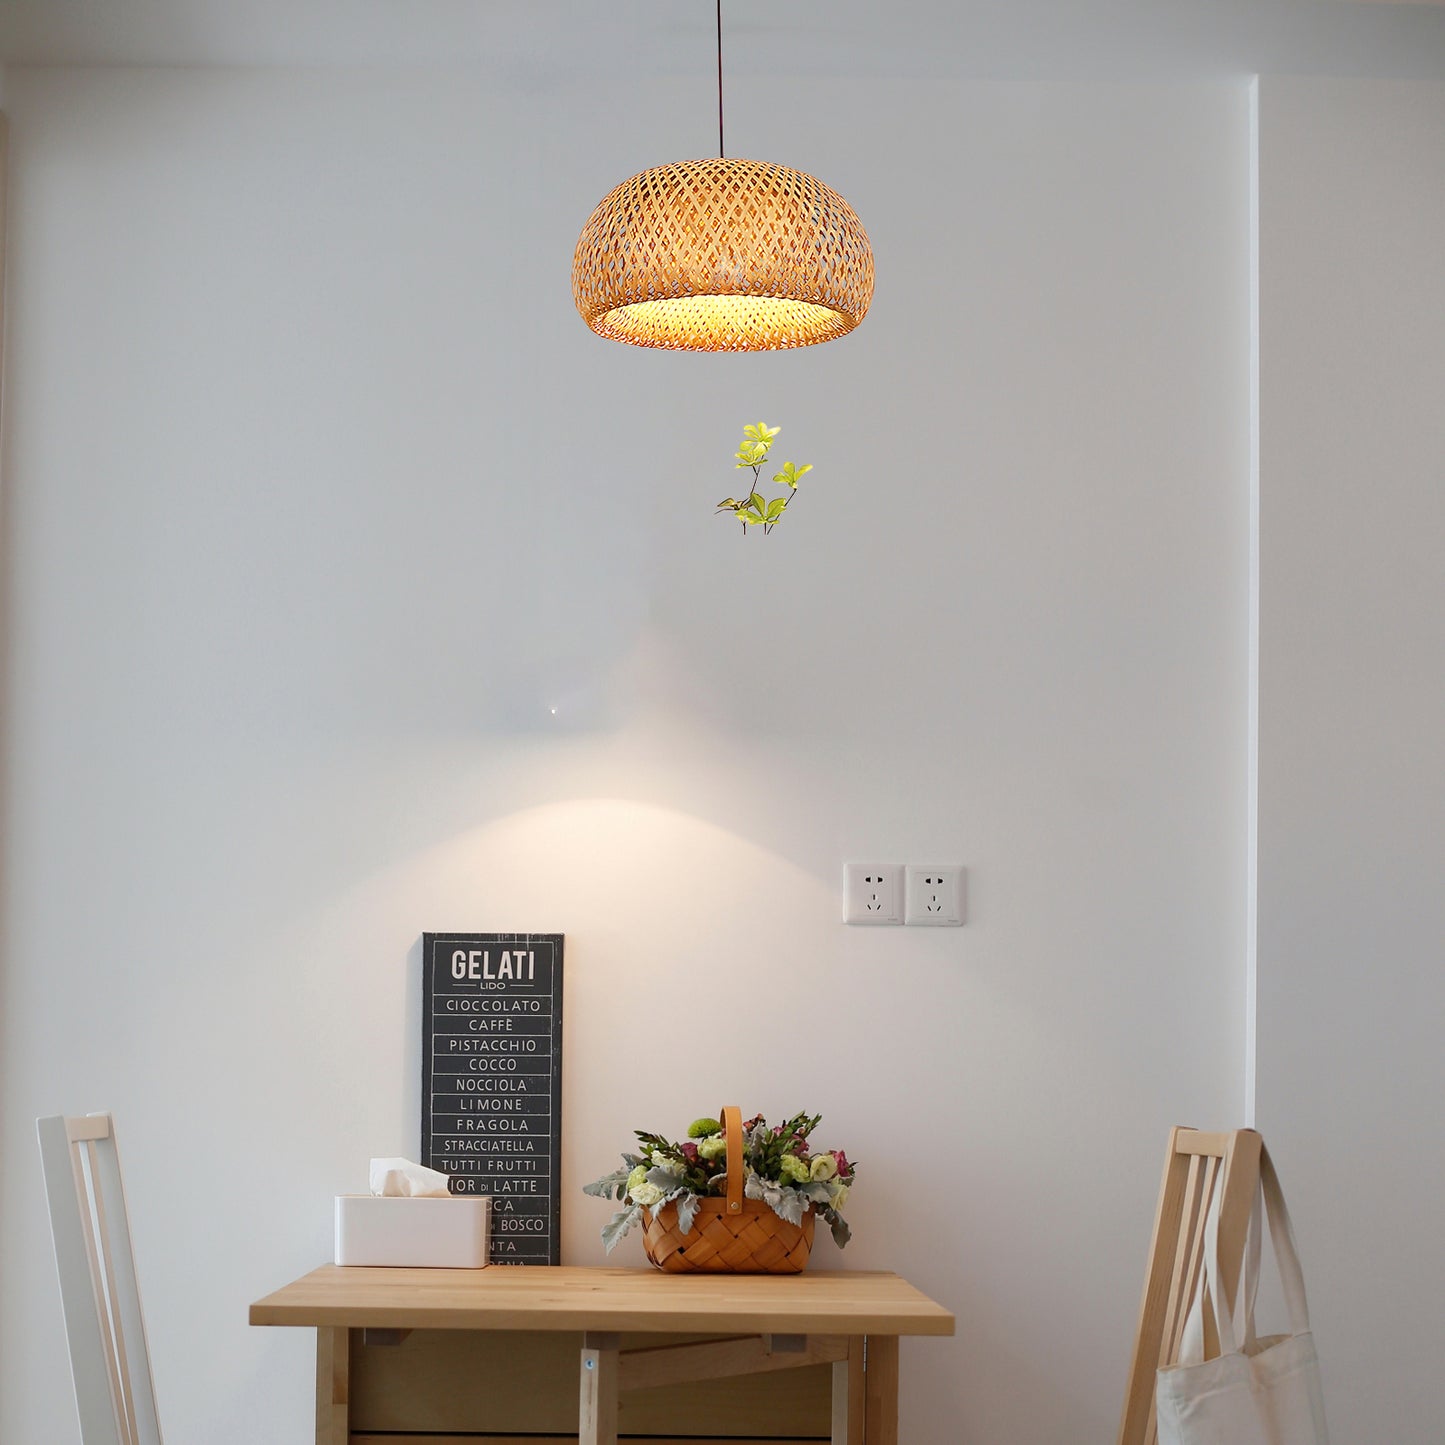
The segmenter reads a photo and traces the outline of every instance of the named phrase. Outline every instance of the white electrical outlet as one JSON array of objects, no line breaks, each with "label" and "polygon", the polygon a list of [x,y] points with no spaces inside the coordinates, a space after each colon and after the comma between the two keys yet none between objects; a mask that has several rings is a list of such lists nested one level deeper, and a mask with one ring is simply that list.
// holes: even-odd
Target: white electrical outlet
[{"label": "white electrical outlet", "polygon": [[844,922],[855,924],[902,924],[903,868],[898,864],[859,864],[849,863],[844,865]]},{"label": "white electrical outlet", "polygon": [[948,926],[962,925],[964,920],[964,868],[956,865],[908,865],[906,869],[906,898],[903,919],[907,925]]}]

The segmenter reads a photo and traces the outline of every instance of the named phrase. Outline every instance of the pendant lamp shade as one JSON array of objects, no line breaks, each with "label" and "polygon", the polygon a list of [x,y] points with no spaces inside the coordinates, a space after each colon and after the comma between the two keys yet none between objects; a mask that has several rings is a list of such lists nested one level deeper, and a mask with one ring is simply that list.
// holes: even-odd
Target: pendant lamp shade
[{"label": "pendant lamp shade", "polygon": [[636,345],[679,350],[736,352],[793,348],[830,340],[850,332],[866,315],[873,290],[873,259],[867,236],[857,215],[840,195],[807,173],[764,162],[720,157],[670,164],[646,170],[619,185],[602,200],[582,230],[573,259],[573,295],[581,316],[599,336]]}]

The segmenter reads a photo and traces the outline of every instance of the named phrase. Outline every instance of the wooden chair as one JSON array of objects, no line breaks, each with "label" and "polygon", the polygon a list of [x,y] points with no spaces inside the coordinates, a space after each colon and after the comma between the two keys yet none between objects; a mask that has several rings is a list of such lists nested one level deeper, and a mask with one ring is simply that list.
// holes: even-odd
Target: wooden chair
[{"label": "wooden chair", "polygon": [[82,1445],[161,1445],[148,1351],[137,1286],[113,1122],[108,1112],[79,1117],[39,1118],[37,1125],[80,1427]]},{"label": "wooden chair", "polygon": [[[1199,1279],[1206,1217],[1215,1192],[1220,1190],[1219,1257],[1225,1309],[1232,1308],[1239,1285],[1251,1214],[1258,1184],[1261,1136],[1251,1129],[1217,1134],[1176,1127],[1170,1135],[1118,1445],[1155,1445],[1157,1437],[1154,1396],[1156,1369],[1177,1362],[1185,1320]],[[1216,1356],[1220,1350],[1210,1311],[1205,1311],[1205,1358]]]}]

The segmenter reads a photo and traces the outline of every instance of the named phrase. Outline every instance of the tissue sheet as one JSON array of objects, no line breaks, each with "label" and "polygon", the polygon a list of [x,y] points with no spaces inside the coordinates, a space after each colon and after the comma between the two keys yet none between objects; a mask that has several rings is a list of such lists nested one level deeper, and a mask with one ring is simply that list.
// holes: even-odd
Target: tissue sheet
[{"label": "tissue sheet", "polygon": [[436,1197],[449,1195],[448,1177],[444,1174],[400,1157],[394,1158],[373,1158],[370,1162],[370,1188],[372,1195],[390,1197]]}]

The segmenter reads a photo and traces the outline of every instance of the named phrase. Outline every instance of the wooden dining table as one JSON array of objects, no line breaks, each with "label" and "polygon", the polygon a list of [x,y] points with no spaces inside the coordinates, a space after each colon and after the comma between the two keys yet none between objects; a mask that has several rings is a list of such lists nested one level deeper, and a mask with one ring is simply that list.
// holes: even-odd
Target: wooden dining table
[{"label": "wooden dining table", "polygon": [[648,1269],[530,1266],[462,1270],[342,1267],[327,1264],[251,1304],[250,1324],[316,1329],[316,1445],[559,1445],[567,1440],[599,1445],[634,1439],[652,1445],[794,1445],[801,1440],[847,1445],[898,1445],[899,1337],[952,1335],[953,1314],[894,1273],[807,1271],[797,1275],[667,1274]]}]

